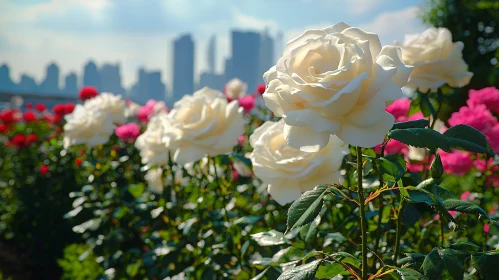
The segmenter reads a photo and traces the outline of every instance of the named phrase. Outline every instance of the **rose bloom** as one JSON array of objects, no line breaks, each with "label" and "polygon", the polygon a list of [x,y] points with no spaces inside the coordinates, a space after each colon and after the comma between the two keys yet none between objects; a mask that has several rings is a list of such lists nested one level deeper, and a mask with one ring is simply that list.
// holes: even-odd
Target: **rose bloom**
[{"label": "rose bloom", "polygon": [[257,87],[257,94],[258,92],[261,96],[265,91],[266,89],[266,85],[264,84],[258,84]]},{"label": "rose bloom", "polygon": [[492,149],[494,153],[499,154],[499,123],[494,126],[487,132],[485,134],[487,138],[487,140]]},{"label": "rose bloom", "polygon": [[78,158],[76,158],[75,161],[75,165],[79,167],[80,167],[82,163],[82,159]]},{"label": "rose bloom", "polygon": [[467,101],[467,105],[472,108],[478,105],[484,105],[492,112],[499,114],[499,89],[492,87],[489,87],[478,90],[469,90],[469,96]]},{"label": "rose bloom", "polygon": [[166,117],[166,113],[162,113],[155,116],[151,118],[147,125],[146,130],[136,139],[135,146],[140,152],[141,159],[142,163],[149,167],[154,166],[163,166],[167,164],[169,159],[168,154],[168,150],[162,140],[163,136],[163,121]]},{"label": "rose bloom", "polygon": [[180,100],[176,102],[172,111],[163,120],[164,134],[163,140],[167,148],[171,150],[173,160],[180,164],[184,164],[197,161],[206,156],[215,156],[231,152],[238,143],[238,137],[243,134],[244,128],[243,109],[239,107],[237,101],[228,103],[221,92],[205,87],[191,95],[184,95]]},{"label": "rose bloom", "polygon": [[133,142],[140,134],[140,127],[138,124],[134,123],[130,123],[116,127],[115,132],[116,135],[121,139],[127,142]]},{"label": "rose bloom", "polygon": [[245,95],[247,91],[247,84],[236,78],[234,78],[227,83],[224,88],[225,94],[229,102],[233,100],[239,99]]},{"label": "rose bloom", "polygon": [[18,122],[21,118],[22,116],[19,110],[4,110],[0,112],[0,119],[4,124],[8,124]]},{"label": "rose bloom", "polygon": [[27,102],[25,105],[26,109],[33,109],[33,104],[31,102]]},{"label": "rose bloom", "polygon": [[401,61],[400,49],[392,46],[381,47],[378,35],[341,23],[321,30],[309,30],[298,37],[288,42],[276,65],[264,74],[264,79],[267,85],[266,91],[263,95],[266,105],[276,116],[285,118],[284,136],[291,147],[308,152],[315,152],[327,146],[331,135],[335,135],[348,144],[363,147],[373,147],[382,142],[387,132],[394,125],[394,117],[384,109],[387,103],[402,97],[401,87],[405,85],[412,69]]},{"label": "rose bloom", "polygon": [[121,124],[125,123],[126,119],[125,113],[126,109],[125,101],[122,99],[121,95],[114,95],[110,93],[103,93],[93,98],[85,101],[84,106],[87,110],[99,111],[103,114],[106,114],[109,119],[116,124]]},{"label": "rose bloom", "polygon": [[[394,154],[407,154],[409,150],[409,147],[405,144],[396,140],[390,139],[385,146],[385,155]],[[382,144],[380,144],[375,147],[375,152],[378,154],[382,153],[381,152],[381,148]]]},{"label": "rose bloom", "polygon": [[0,133],[3,133],[7,132],[8,128],[5,124],[1,123],[0,124]]},{"label": "rose bloom", "polygon": [[66,122],[64,126],[64,144],[65,148],[74,145],[84,144],[88,147],[94,147],[108,142],[109,138],[114,133],[114,125],[111,118],[104,112],[100,110],[90,110],[81,105],[77,105],[72,113],[65,116]]},{"label": "rose bloom", "polygon": [[35,105],[35,109],[39,112],[43,112],[48,109],[47,108],[47,107],[42,103],[38,103]]},{"label": "rose bloom", "polygon": [[449,174],[453,174],[457,176],[462,176],[466,174],[472,170],[474,166],[474,163],[469,153],[461,151],[455,150],[451,153],[447,153],[443,151],[439,151],[439,152],[444,170],[444,172]]},{"label": "rose bloom", "polygon": [[72,113],[75,107],[75,104],[70,102],[71,103],[68,103],[64,104],[64,114],[68,114]]},{"label": "rose bloom", "polygon": [[405,98],[401,98],[394,101],[393,103],[386,107],[386,111],[388,112],[394,116],[397,122],[402,122],[407,121],[409,111],[411,103],[409,99]]},{"label": "rose bloom", "polygon": [[458,112],[453,112],[448,121],[451,127],[459,124],[463,124],[471,126],[485,134],[487,134],[498,122],[497,120],[486,107],[485,105],[478,105],[475,107],[471,108],[464,106],[460,108]]},{"label": "rose bloom", "polygon": [[241,107],[243,108],[245,113],[250,113],[253,108],[254,108],[255,104],[256,97],[252,95],[248,95],[242,97],[237,100],[240,106]]},{"label": "rose bloom", "polygon": [[152,99],[148,101],[147,101],[145,105],[139,108],[139,109],[136,115],[137,119],[141,122],[146,123],[154,116],[160,113],[166,112],[167,114],[168,110],[168,109],[165,103],[161,101],[157,101]]},{"label": "rose bloom", "polygon": [[149,169],[144,177],[144,178],[148,184],[148,189],[152,192],[156,194],[160,194],[162,193],[164,188],[163,175],[163,170],[160,168],[152,168],[154,169]]},{"label": "rose bloom", "polygon": [[47,174],[49,172],[49,168],[47,166],[43,165],[42,165],[39,170],[40,174],[43,175]]},{"label": "rose bloom", "polygon": [[452,34],[448,29],[431,27],[422,33],[416,35],[406,36],[404,43],[396,43],[402,50],[402,59],[405,63],[414,67],[406,87],[411,88],[417,88],[421,92],[425,93],[430,90],[435,91],[444,84],[448,84],[452,87],[461,87],[465,86],[469,83],[473,73],[467,71],[468,67],[462,57],[462,51],[465,45],[461,42],[452,43]]},{"label": "rose bloom", "polygon": [[30,144],[38,141],[38,136],[35,134],[29,134],[26,139],[27,145],[29,145]]},{"label": "rose bloom", "polygon": [[36,120],[37,119],[36,114],[32,111],[26,111],[23,115],[23,119],[27,122],[32,122]]},{"label": "rose bloom", "polygon": [[268,191],[272,198],[282,205],[289,203],[299,198],[303,192],[313,189],[316,186],[322,184],[331,184],[341,182],[342,178],[339,170],[344,157],[348,152],[348,145],[331,134],[329,144],[318,152],[306,152],[295,149],[288,145],[284,138],[284,130],[285,124],[283,119],[277,122],[268,121],[254,131],[250,138],[250,144],[254,149],[250,156],[253,165],[254,175],[268,185]]},{"label": "rose bloom", "polygon": [[10,144],[18,148],[23,147],[27,145],[26,136],[23,134],[15,134],[10,140]]},{"label": "rose bloom", "polygon": [[128,99],[126,99],[125,102],[126,107],[125,108],[125,116],[127,119],[130,118],[135,117],[139,111],[139,110],[141,107],[141,106],[134,102]]},{"label": "rose bloom", "polygon": [[53,113],[57,115],[65,115],[65,105],[60,103],[58,104],[56,104],[52,109]]},{"label": "rose bloom", "polygon": [[83,101],[85,101],[95,97],[99,94],[97,88],[93,86],[86,86],[82,87],[79,93],[79,99]]}]

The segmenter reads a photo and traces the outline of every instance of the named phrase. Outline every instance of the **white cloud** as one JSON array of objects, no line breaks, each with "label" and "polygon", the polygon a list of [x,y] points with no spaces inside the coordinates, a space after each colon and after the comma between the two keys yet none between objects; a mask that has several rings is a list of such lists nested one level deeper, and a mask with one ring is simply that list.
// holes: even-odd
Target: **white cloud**
[{"label": "white cloud", "polygon": [[262,19],[244,14],[236,9],[232,9],[232,15],[233,23],[234,27],[243,28],[262,31],[267,28],[272,32],[276,32],[278,29],[278,24],[276,21],[268,19]]},{"label": "white cloud", "polygon": [[349,12],[354,15],[361,15],[366,13],[376,7],[378,7],[385,4],[391,0],[349,0],[347,1],[346,2],[346,7]]}]

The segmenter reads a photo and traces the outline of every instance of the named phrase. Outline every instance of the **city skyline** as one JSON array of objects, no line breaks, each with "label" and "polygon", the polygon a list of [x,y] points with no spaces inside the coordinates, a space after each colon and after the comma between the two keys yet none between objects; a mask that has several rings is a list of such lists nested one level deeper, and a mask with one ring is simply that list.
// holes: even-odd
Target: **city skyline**
[{"label": "city skyline", "polygon": [[191,94],[196,90],[205,86],[220,90],[231,78],[238,78],[247,83],[250,91],[255,89],[258,84],[263,82],[262,75],[274,64],[276,48],[281,48],[276,40],[280,40],[279,36],[275,39],[271,37],[267,29],[263,33],[248,31],[231,30],[231,56],[225,60],[224,70],[220,74],[215,70],[217,38],[215,34],[211,36],[204,56],[196,59],[206,59],[209,69],[196,76],[194,72],[195,59],[194,48],[196,44],[191,34],[181,34],[173,42],[173,61],[166,68],[172,67],[173,83],[170,88],[163,82],[162,74],[168,71],[147,70],[143,67],[137,68],[137,78],[135,83],[126,89],[123,85],[121,71],[121,63],[105,63],[99,66],[92,60],[87,61],[80,73],[71,72],[66,74],[61,74],[57,63],[52,62],[47,66],[43,80],[38,83],[34,78],[25,73],[21,74],[21,80],[17,83],[13,80],[8,66],[4,64],[0,68],[0,90],[21,93],[35,93],[43,95],[60,95],[69,96],[77,94],[79,88],[83,86],[95,86],[100,92],[110,92],[123,95],[136,101],[144,103],[149,99],[165,100],[170,106],[186,94]]}]

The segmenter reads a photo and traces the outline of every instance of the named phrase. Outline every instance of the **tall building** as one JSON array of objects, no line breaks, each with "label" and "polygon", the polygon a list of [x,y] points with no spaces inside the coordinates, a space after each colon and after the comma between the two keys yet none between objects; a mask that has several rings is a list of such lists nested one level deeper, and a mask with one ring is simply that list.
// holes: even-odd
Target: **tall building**
[{"label": "tall building", "polygon": [[22,93],[37,93],[39,90],[39,88],[36,82],[32,77],[25,74],[22,74],[21,79],[18,85],[18,91]]},{"label": "tall building", "polygon": [[233,78],[235,78],[235,73],[234,75],[233,67],[232,58],[226,58],[224,62],[224,81],[225,83],[232,79]]},{"label": "tall building", "polygon": [[194,90],[194,43],[189,33],[180,37],[174,41],[174,51],[173,55],[174,59],[173,67],[173,90],[172,101],[174,102],[180,99],[183,95],[188,94],[192,94]]},{"label": "tall building", "polygon": [[77,96],[78,92],[79,92],[77,84],[77,75],[74,73],[70,73],[66,75],[65,79],[65,83],[63,91],[66,95],[73,96]]},{"label": "tall building", "polygon": [[198,83],[197,89],[204,88],[202,87],[207,87],[221,91],[223,91],[224,86],[226,82],[225,77],[225,75],[223,74],[209,73],[205,72],[200,75],[199,85]]},{"label": "tall building", "polygon": [[232,31],[232,65],[233,75],[248,84],[248,89],[251,90],[255,89],[257,85],[261,80],[259,72],[260,56],[260,47],[261,37],[259,33],[253,32]]},{"label": "tall building", "polygon": [[165,85],[162,83],[161,78],[161,72],[159,71],[152,71],[147,74],[148,83],[148,87],[149,91],[147,95],[150,99],[158,100],[163,101],[165,100]]},{"label": "tall building", "polygon": [[[263,83],[263,74],[271,68],[275,64],[274,53],[275,51],[274,46],[274,42],[273,38],[269,34],[267,29],[261,36],[260,46],[260,50],[259,71],[258,83]],[[250,88],[251,91],[255,88]]]},{"label": "tall building", "polygon": [[164,101],[166,96],[166,86],[162,83],[161,78],[161,71],[156,71],[148,72],[144,69],[140,68],[138,72],[138,80],[136,84],[132,87],[130,95],[134,100],[140,103],[144,103],[151,99]]},{"label": "tall building", "polygon": [[47,94],[58,94],[60,93],[59,82],[59,70],[58,66],[54,63],[52,63],[47,67],[46,71],[46,75],[40,86],[40,93]]},{"label": "tall building", "polygon": [[96,65],[93,61],[89,61],[84,67],[83,82],[83,86],[92,86],[96,87],[100,92],[102,87],[102,86],[100,74],[98,69]]},{"label": "tall building", "polygon": [[277,59],[281,57],[283,52],[284,46],[283,32],[281,31],[280,31],[277,33],[275,46],[274,51],[275,58]]},{"label": "tall building", "polygon": [[119,63],[115,64],[116,65],[110,64],[105,64],[101,67],[100,71],[101,85],[100,91],[104,92],[108,92],[116,94],[123,94],[125,90],[122,86],[121,76],[120,71],[120,67]]},{"label": "tall building", "polygon": [[0,90],[3,91],[15,91],[16,89],[16,85],[12,80],[10,76],[10,71],[9,67],[5,64],[0,67]]},{"label": "tall building", "polygon": [[212,35],[208,44],[207,55],[208,73],[215,73],[215,68],[216,68],[215,64],[216,58],[216,36],[214,35]]}]

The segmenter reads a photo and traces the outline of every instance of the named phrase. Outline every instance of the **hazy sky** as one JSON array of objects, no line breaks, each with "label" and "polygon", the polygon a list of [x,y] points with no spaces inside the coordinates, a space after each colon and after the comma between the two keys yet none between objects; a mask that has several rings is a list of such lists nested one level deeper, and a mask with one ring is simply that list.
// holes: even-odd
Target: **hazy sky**
[{"label": "hazy sky", "polygon": [[273,35],[282,30],[286,41],[302,33],[305,29],[326,27],[340,21],[378,33],[384,45],[404,38],[404,34],[420,32],[425,28],[417,17],[425,0],[0,0],[0,64],[6,63],[10,66],[12,79],[18,81],[21,73],[25,72],[35,77],[37,81],[43,80],[47,63],[56,61],[60,67],[62,75],[75,70],[80,78],[83,66],[91,58],[100,66],[103,62],[120,63],[124,83],[127,87],[136,82],[136,70],[142,66],[149,70],[162,70],[164,82],[171,88],[171,76],[172,40],[179,34],[189,32],[193,34],[196,49],[195,68],[197,73],[207,68],[206,53],[208,39],[213,34],[217,35],[217,69],[221,71],[224,58],[230,56],[230,28],[260,31],[268,27]]}]

